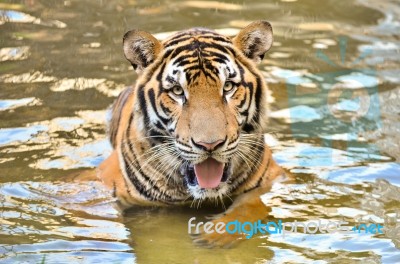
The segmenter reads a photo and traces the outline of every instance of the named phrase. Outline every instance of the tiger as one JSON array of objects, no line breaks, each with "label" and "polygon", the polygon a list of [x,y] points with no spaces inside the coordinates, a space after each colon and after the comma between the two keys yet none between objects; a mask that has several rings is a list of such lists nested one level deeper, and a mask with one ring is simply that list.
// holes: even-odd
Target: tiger
[{"label": "tiger", "polygon": [[[225,212],[214,220],[219,221],[265,219],[268,209],[259,197],[270,189],[272,183],[286,173],[274,160],[270,149],[264,139],[264,132],[267,126],[269,107],[267,98],[270,92],[264,79],[257,67],[273,44],[273,31],[270,23],[266,21],[256,21],[241,29],[235,37],[225,36],[207,28],[194,28],[178,32],[161,41],[148,32],[136,29],[128,31],[123,38],[123,53],[138,75],[135,85],[127,88],[119,95],[112,107],[109,125],[109,138],[113,149],[109,157],[98,166],[97,177],[110,189],[124,209],[135,205],[152,206],[176,205],[210,200],[223,201],[226,197],[235,199]],[[225,237],[203,234],[195,240],[219,246],[229,243],[239,238],[231,235]]]}]

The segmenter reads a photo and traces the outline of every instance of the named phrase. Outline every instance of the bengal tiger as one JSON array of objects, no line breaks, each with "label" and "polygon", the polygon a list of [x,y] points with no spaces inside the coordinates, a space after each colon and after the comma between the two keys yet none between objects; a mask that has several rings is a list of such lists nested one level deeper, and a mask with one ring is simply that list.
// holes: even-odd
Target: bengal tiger
[{"label": "bengal tiger", "polygon": [[[260,195],[267,191],[273,180],[285,173],[273,159],[269,147],[265,144],[263,134],[268,116],[267,98],[269,91],[263,77],[256,66],[271,47],[273,41],[272,26],[266,21],[256,21],[244,28],[233,39],[206,28],[195,28],[179,32],[162,41],[145,31],[131,30],[123,36],[123,53],[138,74],[136,85],[125,90],[120,94],[113,106],[109,129],[110,140],[113,148],[112,154],[98,167],[97,175],[112,191],[122,205],[128,207],[135,205],[172,205],[185,203],[189,201],[222,200],[226,197],[237,197],[232,205],[216,221],[227,222],[233,220],[251,221],[266,218],[268,209],[261,201]],[[196,241],[220,246],[231,242],[237,238],[231,235],[203,234]]]}]

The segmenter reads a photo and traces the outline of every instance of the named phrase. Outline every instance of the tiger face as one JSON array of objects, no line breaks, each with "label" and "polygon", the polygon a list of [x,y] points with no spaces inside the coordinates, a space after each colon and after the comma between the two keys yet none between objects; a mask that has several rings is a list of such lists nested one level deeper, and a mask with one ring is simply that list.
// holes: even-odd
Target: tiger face
[{"label": "tiger face", "polygon": [[[147,32],[135,30],[127,32],[124,37],[124,51],[125,55],[139,75],[134,93],[137,102],[133,108],[132,122],[135,130],[127,133],[133,133],[135,140],[145,142],[141,147],[149,149],[166,146],[157,150],[171,156],[167,159],[170,164],[161,167],[170,167],[164,175],[165,180],[173,179],[175,183],[185,186],[194,198],[211,198],[230,193],[236,187],[233,183],[240,184],[239,178],[243,176],[243,166],[249,166],[249,162],[256,166],[257,151],[262,151],[261,144],[262,136],[252,141],[250,135],[261,135],[262,123],[266,118],[267,110],[267,88],[261,75],[254,65],[261,60],[272,44],[272,28],[267,21],[257,21],[244,28],[235,38],[230,38],[204,28],[197,28],[180,32],[161,42]],[[163,176],[158,176],[157,181],[161,181]]]}]

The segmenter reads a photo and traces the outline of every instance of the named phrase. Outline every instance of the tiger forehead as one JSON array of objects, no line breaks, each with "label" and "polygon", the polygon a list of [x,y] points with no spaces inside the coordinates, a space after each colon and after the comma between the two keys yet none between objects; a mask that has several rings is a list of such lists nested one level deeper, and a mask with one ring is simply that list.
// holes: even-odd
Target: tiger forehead
[{"label": "tiger forehead", "polygon": [[213,30],[204,28],[192,28],[192,29],[181,31],[173,35],[164,41],[163,43],[166,48],[173,46],[177,44],[181,44],[181,42],[195,39],[206,42],[215,41],[222,41],[226,43],[232,44],[231,40],[227,37],[220,34],[219,34]]},{"label": "tiger forehead", "polygon": [[184,75],[188,85],[197,82],[200,76],[204,76],[209,83],[220,83],[222,79],[236,76],[232,63],[233,59],[236,55],[231,39],[215,32],[211,30],[200,28],[195,28],[187,31],[180,32],[164,42],[165,53],[164,57],[169,64],[173,66],[167,76],[166,80],[172,83],[173,76],[177,76],[177,73],[181,71]]}]

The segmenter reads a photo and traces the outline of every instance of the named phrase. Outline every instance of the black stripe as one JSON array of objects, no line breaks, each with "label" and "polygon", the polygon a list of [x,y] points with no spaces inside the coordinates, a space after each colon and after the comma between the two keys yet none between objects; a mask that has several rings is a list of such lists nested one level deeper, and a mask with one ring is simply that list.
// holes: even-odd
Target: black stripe
[{"label": "black stripe", "polygon": [[221,64],[227,64],[228,62],[220,58],[215,58],[212,60]]},{"label": "black stripe", "polygon": [[262,83],[260,77],[256,75],[256,81],[255,94],[255,98],[256,112],[254,117],[253,120],[256,123],[258,123],[260,118],[261,96],[262,98]]},{"label": "black stripe", "polygon": [[[133,148],[133,144],[130,139],[130,131],[132,123],[132,121],[130,118],[128,125],[125,135],[125,139],[123,140],[127,143],[122,145],[121,153],[122,153],[124,164],[125,170],[130,180],[134,186],[137,191],[148,200],[153,200],[153,197],[147,192],[146,191],[145,186],[141,183],[139,179],[135,173],[132,169],[131,166],[139,167],[136,159],[136,157],[134,161],[128,159],[127,153],[131,153],[134,157],[135,154]],[[128,151],[124,148],[128,147]]]},{"label": "black stripe", "polygon": [[[253,173],[257,170],[259,166],[255,166],[249,171],[248,172],[246,176],[236,178],[235,181],[234,181],[231,183],[232,187],[230,191],[233,192],[235,191],[247,181],[252,174]],[[262,157],[262,155],[265,150],[264,146],[260,146],[256,145],[258,146],[253,146],[254,150],[254,154],[255,153],[260,157]],[[269,161],[268,163],[266,168],[268,168],[269,164]],[[248,165],[243,165],[246,166]]]},{"label": "black stripe", "polygon": [[261,186],[260,185],[266,172],[269,168],[269,166],[271,158],[268,161],[266,168],[263,172],[261,176],[257,181],[256,185],[255,186],[245,190],[244,193],[248,192],[257,188]]},{"label": "black stripe", "polygon": [[206,60],[204,64],[205,65],[205,69],[209,70],[210,72],[214,74],[218,77],[219,71],[219,69],[213,66],[210,62]]},{"label": "black stripe", "polygon": [[173,50],[171,57],[176,57],[182,52],[186,50],[186,51],[201,50],[207,48],[212,48],[217,49],[224,53],[228,53],[226,52],[231,51],[233,52],[233,48],[232,50],[231,47],[223,46],[215,43],[211,43],[196,41],[186,45],[180,46]]},{"label": "black stripe", "polygon": [[189,84],[196,79],[199,75],[196,70],[201,70],[204,74],[205,76],[210,78],[211,79],[215,82],[217,82],[218,79],[219,78],[214,76],[210,73],[213,73],[218,76],[218,71],[216,74],[215,71],[217,71],[215,67],[211,67],[213,66],[208,63],[204,63],[206,64],[200,65],[196,64],[185,69],[186,80],[188,81],[188,85]]},{"label": "black stripe", "polygon": [[[162,110],[166,115],[169,115],[173,112],[168,108],[161,102],[160,101],[160,106]],[[170,121],[169,119],[169,121],[168,124]]]},{"label": "black stripe", "polygon": [[[123,91],[121,92],[116,100],[113,104],[111,114],[112,112],[112,117],[109,124],[110,133],[109,138],[111,143],[114,148],[116,147],[116,142],[115,142],[120,126],[122,111],[132,91],[132,87],[128,87]],[[115,117],[117,117],[117,118],[116,122],[114,121]]]},{"label": "black stripe", "polygon": [[191,82],[197,79],[200,75],[200,71],[198,71],[194,73],[192,77],[193,78],[189,80],[191,81],[187,83],[190,84],[191,84]]},{"label": "black stripe", "polygon": [[171,76],[169,74],[166,78],[166,81],[172,84],[176,83],[175,82],[175,79]]},{"label": "black stripe", "polygon": [[197,66],[197,61],[193,58],[195,58],[194,56],[190,57],[194,59],[195,60],[191,60],[187,59],[183,60],[176,64],[175,65],[179,67],[191,67],[188,65],[196,64]]},{"label": "black stripe", "polygon": [[149,89],[147,94],[149,98],[149,100],[154,111],[164,127],[166,128],[167,125],[169,121],[169,119],[167,119],[159,115],[158,110],[156,104],[156,99],[155,94],[153,89]]},{"label": "black stripe", "polygon": [[167,60],[168,60],[168,59],[175,50],[173,49],[169,50],[168,50],[164,53],[161,61],[163,62]]},{"label": "black stripe", "polygon": [[158,143],[164,143],[166,141],[165,134],[161,133],[160,132],[153,129],[151,129],[148,133],[148,140],[150,143],[151,147],[155,146]]},{"label": "black stripe", "polygon": [[254,131],[254,126],[251,124],[247,123],[242,127],[244,128],[242,128],[244,132],[249,133],[255,132]]},{"label": "black stripe", "polygon": [[213,41],[217,41],[229,44],[233,45],[232,44],[232,42],[228,39],[227,38],[217,34],[213,35],[209,36],[210,35],[201,36],[202,40],[203,38],[206,39],[211,39]]},{"label": "black stripe", "polygon": [[[139,180],[137,176],[133,170],[132,170],[131,166],[140,167],[137,162],[136,157],[134,161],[128,160],[127,159],[127,155],[125,155],[126,151],[126,149],[124,153],[124,148],[126,148],[126,145],[122,145],[122,150],[121,148],[124,164],[125,170],[130,180],[134,186],[137,191],[148,200],[154,200],[152,195],[151,195],[146,191],[145,187]],[[125,140],[128,147],[128,149],[132,155],[135,155],[133,148],[133,143],[131,143],[130,136],[130,131],[133,119],[133,115],[131,115],[129,120],[128,122],[128,126],[125,135]]]},{"label": "black stripe", "polygon": [[167,48],[168,48],[174,45],[179,44],[179,43],[190,39],[191,37],[192,39],[192,36],[188,36],[185,34],[183,35],[177,37],[179,38],[175,37],[169,41],[164,44],[164,47]]},{"label": "black stripe", "polygon": [[[225,150],[224,151],[224,152],[228,152],[232,150],[236,149],[237,146],[232,146],[234,147],[228,148]],[[237,138],[235,140],[231,141],[230,145],[231,144],[233,144],[231,143],[236,142]]]},{"label": "black stripe", "polygon": [[[226,53],[219,53],[214,51],[210,51],[206,50],[207,54],[205,57],[215,57],[220,59],[224,61],[224,62],[228,62],[229,60],[228,55],[227,57]],[[213,61],[216,60],[214,59],[216,58],[213,58],[209,60]]]},{"label": "black stripe", "polygon": [[[183,68],[190,67],[189,65],[195,64],[193,65],[198,65],[196,60],[192,60],[192,61],[188,59],[184,59],[186,60],[183,60],[176,64],[175,65],[179,67],[185,67]],[[196,57],[191,57],[194,58]]]},{"label": "black stripe", "polygon": [[[125,164],[125,167],[128,173],[128,176],[140,194],[144,196],[147,199],[153,201],[157,200],[158,201],[165,201],[170,202],[179,201],[179,199],[175,199],[173,198],[165,192],[161,191],[160,187],[156,184],[160,181],[153,182],[142,169],[137,158],[133,148],[133,144],[127,144],[127,145],[130,152],[134,160],[130,160],[128,156],[126,155],[123,156]],[[130,164],[137,168],[136,173],[132,169],[128,164]],[[151,187],[152,188],[148,188],[143,182],[150,183]],[[143,181],[139,180],[143,178]]]},{"label": "black stripe", "polygon": [[[151,129],[149,127],[150,121],[147,110],[147,105],[145,97],[144,87],[143,86],[139,86],[137,90],[139,91],[138,96],[140,109],[143,116],[144,126],[145,126],[147,131]],[[132,118],[132,115],[131,116]]]},{"label": "black stripe", "polygon": [[243,107],[247,100],[246,87],[244,93],[245,91],[245,93],[244,97],[236,107],[239,109],[241,109]]},{"label": "black stripe", "polygon": [[[242,65],[237,60],[236,63],[239,69],[240,78],[241,80],[241,84],[245,89],[245,94],[244,98],[237,107],[238,108],[242,108],[246,102],[248,98],[246,89],[249,89],[250,96],[253,90],[253,83],[249,82],[245,82],[244,71],[245,73],[245,71]],[[250,104],[246,107],[249,108],[251,104],[251,100],[250,100]],[[250,98],[251,99],[251,95]]]},{"label": "black stripe", "polygon": [[125,169],[131,182],[135,188],[139,193],[142,196],[147,200],[153,201],[155,200],[153,196],[147,191],[144,185],[140,182],[136,176],[135,172],[131,169],[131,166],[127,165],[130,161],[126,159],[125,155],[123,158],[124,160],[125,165]]},{"label": "black stripe", "polygon": [[[124,148],[128,147],[129,152],[132,156],[134,160],[129,160],[128,155],[124,155],[124,151],[122,150],[123,157],[125,165],[125,169],[127,173],[129,178],[139,193],[148,199],[152,201],[156,200],[170,202],[175,202],[180,200],[178,199],[173,199],[171,196],[160,190],[159,186],[156,185],[157,182],[153,182],[146,174],[142,169],[136,156],[135,152],[133,148],[134,144],[130,141],[129,132],[131,128],[133,118],[131,115],[128,125],[127,130],[125,134],[125,140],[127,144],[123,145]],[[144,182],[149,182],[153,188],[147,189],[145,185],[140,181],[140,177],[144,179]],[[130,164],[135,167],[138,174],[136,174],[128,164]],[[158,193],[152,196],[152,191]]]},{"label": "black stripe", "polygon": [[[253,102],[253,98],[255,98],[255,114],[250,119],[246,118],[246,124],[250,124],[246,128],[246,132],[251,132],[250,128],[253,127],[254,130],[254,127],[248,122],[252,121],[254,123],[258,123],[260,118],[260,108],[262,92],[262,84],[261,79],[257,73],[248,68],[252,75],[254,75],[256,79],[256,87],[254,87],[254,84],[250,82],[245,82],[244,79],[244,69],[241,63],[237,61],[236,62],[240,71],[240,73],[242,81],[242,85],[249,89],[249,95],[247,99],[248,99],[249,103],[247,107],[248,110]],[[238,107],[239,108],[243,107],[245,102],[248,100],[243,100]]]},{"label": "black stripe", "polygon": [[157,81],[159,81],[161,84],[162,80],[162,76],[164,72],[166,64],[167,63],[163,63],[160,69],[159,68],[159,72],[156,77]]}]

